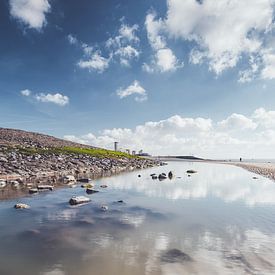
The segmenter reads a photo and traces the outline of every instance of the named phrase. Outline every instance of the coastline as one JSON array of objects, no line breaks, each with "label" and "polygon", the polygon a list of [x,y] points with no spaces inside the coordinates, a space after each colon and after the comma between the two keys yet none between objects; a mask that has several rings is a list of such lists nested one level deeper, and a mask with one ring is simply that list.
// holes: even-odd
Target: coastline
[{"label": "coastline", "polygon": [[251,172],[261,176],[263,176],[272,180],[275,181],[275,163],[256,163],[242,162],[244,163],[238,162],[222,162],[220,163],[232,165],[243,168],[244,169]]},{"label": "coastline", "polygon": [[[43,173],[39,173],[31,177],[27,176],[25,177],[18,174],[9,174],[0,176],[0,181],[4,181],[8,184],[4,188],[0,188],[0,201],[18,198],[28,196],[32,196],[29,192],[30,188],[37,188],[38,185],[51,185],[55,188],[52,190],[63,188],[71,188],[81,184],[80,179],[88,179],[93,180],[105,177],[109,177],[124,173],[145,169],[161,165],[162,162],[150,159],[141,158],[131,159],[97,159],[93,158],[92,162],[81,167],[77,165],[72,168],[74,169],[59,171],[48,171]],[[75,181],[69,183],[64,181],[65,176],[68,175],[75,177]],[[13,183],[18,181],[19,185],[15,187]]]}]

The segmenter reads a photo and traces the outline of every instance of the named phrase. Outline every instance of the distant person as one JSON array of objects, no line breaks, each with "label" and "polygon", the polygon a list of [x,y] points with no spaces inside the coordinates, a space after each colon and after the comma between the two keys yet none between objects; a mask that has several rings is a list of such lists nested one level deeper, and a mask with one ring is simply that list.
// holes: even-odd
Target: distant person
[{"label": "distant person", "polygon": [[240,162],[242,162],[242,158],[240,158]]}]

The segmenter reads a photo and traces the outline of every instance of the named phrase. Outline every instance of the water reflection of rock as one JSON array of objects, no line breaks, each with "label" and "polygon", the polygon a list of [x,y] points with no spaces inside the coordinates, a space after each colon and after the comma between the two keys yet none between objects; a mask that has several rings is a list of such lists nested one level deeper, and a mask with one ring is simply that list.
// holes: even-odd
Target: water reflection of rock
[{"label": "water reflection of rock", "polygon": [[[147,196],[152,197],[164,198],[173,200],[184,199],[192,199],[205,198],[211,196],[224,200],[226,202],[243,201],[248,205],[252,206],[258,204],[275,204],[275,186],[273,182],[265,178],[261,178],[257,181],[253,181],[251,176],[248,172],[236,167],[230,167],[226,165],[222,165],[202,163],[203,164],[197,163],[195,168],[200,172],[189,178],[184,177],[180,178],[174,178],[170,181],[163,181],[157,184],[149,178],[150,171],[143,171],[142,181],[136,181],[131,178],[131,181],[127,176],[112,178],[108,179],[108,184],[114,188],[124,190],[135,190],[138,192],[143,193]],[[184,174],[183,169],[183,164],[179,164],[175,173],[178,176]],[[163,171],[163,168],[157,168],[156,171]]]},{"label": "water reflection of rock", "polygon": [[[240,193],[244,193],[250,183],[245,183],[250,174],[235,167],[223,174],[224,170],[206,172],[196,167],[199,172],[190,179],[186,177],[183,183],[176,178],[162,182],[147,181],[146,176],[150,171],[143,171],[139,186],[135,186],[136,175],[119,177],[113,183],[112,178],[101,180],[100,183],[108,182],[109,187],[104,198],[104,190],[98,194],[97,200],[102,196],[101,201],[94,201],[90,204],[74,208],[67,205],[67,197],[71,196],[70,190],[55,193],[36,199],[37,207],[33,206],[29,211],[15,211],[9,208],[5,210],[14,213],[10,220],[6,221],[12,229],[15,223],[19,233],[15,234],[7,231],[1,231],[0,264],[0,274],[20,274],[24,275],[41,274],[76,274],[87,275],[108,274],[135,275],[146,274],[150,275],[165,274],[275,274],[275,231],[272,226],[274,208],[270,207],[268,212],[264,207],[247,207],[242,204],[230,204],[225,206],[218,198],[230,197],[232,202],[240,199],[240,195],[228,196],[239,192],[229,190],[239,184],[241,188]],[[209,200],[201,200],[184,202],[175,200],[164,201],[170,186],[172,190],[169,196],[178,188],[182,190],[186,188],[192,190],[200,187],[203,192],[191,193],[215,196],[214,204]],[[120,192],[131,188],[143,192],[147,196],[136,196],[136,192]],[[103,213],[100,208],[103,201],[109,205],[109,210]],[[269,185],[269,181],[259,179],[256,184]],[[111,203],[122,197],[125,203]],[[64,203],[56,203],[56,198],[64,199]],[[154,200],[157,190],[160,200]],[[168,211],[162,211],[157,201]],[[170,214],[173,205],[178,210]],[[215,181],[216,173],[223,175]],[[206,177],[213,175],[208,179],[200,178],[200,174]],[[145,193],[145,183],[150,193]],[[224,178],[228,187],[220,180]],[[2,208],[0,212],[1,218],[3,214]]]},{"label": "water reflection of rock", "polygon": [[161,262],[166,263],[182,263],[192,261],[192,258],[187,254],[178,249],[170,249],[162,254],[160,258]]}]

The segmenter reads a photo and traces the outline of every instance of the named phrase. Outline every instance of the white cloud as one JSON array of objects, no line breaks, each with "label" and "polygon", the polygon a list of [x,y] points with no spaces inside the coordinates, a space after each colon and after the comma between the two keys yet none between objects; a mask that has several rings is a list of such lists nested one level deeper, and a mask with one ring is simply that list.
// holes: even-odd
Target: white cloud
[{"label": "white cloud", "polygon": [[138,31],[138,25],[136,24],[132,25],[134,26],[125,25],[127,24],[122,24],[119,30],[119,33],[122,39],[127,39],[129,41],[139,41],[139,39],[136,34],[137,29]]},{"label": "white cloud", "polygon": [[42,93],[35,95],[35,99],[40,102],[47,103],[53,103],[57,105],[64,106],[68,104],[69,102],[69,97],[61,94],[59,93],[54,94],[46,93],[48,94]]},{"label": "white cloud", "polygon": [[[100,51],[95,51],[97,52],[93,52],[89,57],[89,59],[85,60],[81,60],[78,62],[78,66],[83,69],[87,69],[90,71],[97,71],[101,73],[106,70],[109,66],[110,58],[106,58],[102,56],[101,55]],[[89,53],[86,49],[86,54]]]},{"label": "white cloud", "polygon": [[164,49],[159,49],[156,54],[156,63],[160,71],[163,72],[173,71],[183,66],[183,64],[179,65],[179,63],[176,57],[173,53],[171,49],[167,48],[162,48]]},{"label": "white cloud", "polygon": [[275,77],[275,51],[267,50],[269,51],[264,51],[263,56],[263,61],[264,67],[261,73],[262,78],[265,79],[274,79]]},{"label": "white cloud", "polygon": [[236,66],[242,54],[250,54],[258,51],[261,47],[262,42],[259,35],[269,30],[272,24],[273,6],[273,0],[243,0],[245,1],[221,0],[218,4],[213,0],[205,0],[200,3],[194,0],[181,1],[177,0],[169,0],[166,23],[169,34],[174,37],[196,42],[200,50],[209,61],[210,69],[219,74],[224,70]]},{"label": "white cloud", "polygon": [[41,30],[42,28],[46,23],[46,19],[45,14],[49,12],[50,10],[50,5],[48,1],[49,0],[10,0],[10,12],[11,16],[17,19],[21,22],[25,24],[30,28],[35,28],[33,29]]},{"label": "white cloud", "polygon": [[273,21],[275,0],[244,0],[240,1],[232,0],[205,0],[201,1],[193,0],[167,0],[167,12],[164,18],[156,20],[156,13],[149,13],[146,18],[145,25],[147,30],[149,42],[152,48],[156,50],[167,47],[168,38],[172,38],[186,43],[190,42],[193,48],[189,54],[189,61],[194,64],[200,64],[207,61],[210,70],[219,75],[225,70],[236,67],[240,60],[244,63],[248,62],[248,68],[242,69],[239,73],[239,82],[243,83],[248,82],[256,77],[260,77],[264,79],[271,79],[275,78],[275,59],[274,46],[269,46],[274,28],[274,23]]},{"label": "white cloud", "polygon": [[22,93],[20,94],[27,97],[31,95],[32,92],[28,89],[24,89],[26,90],[23,90],[19,93]]},{"label": "white cloud", "polygon": [[136,79],[133,83],[126,88],[119,88],[116,93],[120,98],[124,98],[132,95],[136,95],[135,100],[141,102],[147,100],[147,93],[146,91],[140,84]]},{"label": "white cloud", "polygon": [[67,37],[68,40],[71,45],[76,45],[78,42],[77,38],[71,34],[70,33]]},{"label": "white cloud", "polygon": [[148,13],[145,20],[145,25],[147,32],[147,36],[150,44],[154,52],[154,55],[152,59],[150,64],[144,63],[143,66],[143,70],[150,73],[157,72],[165,72],[174,71],[181,67],[183,67],[183,63],[180,64],[179,60],[177,58],[174,54],[172,50],[165,45],[167,45],[165,36],[161,34],[165,29],[165,26],[163,21],[159,19],[156,19],[156,15],[153,11],[153,13]]},{"label": "white cloud", "polygon": [[[151,154],[160,155],[169,154],[182,155],[191,153],[199,156],[211,158],[237,158],[241,156],[244,158],[272,158],[275,153],[275,111],[268,111],[260,107],[250,115],[246,116],[242,114],[233,114],[222,120],[216,122],[208,118],[188,118],[177,115],[171,117],[160,121],[151,122],[147,122],[132,129],[122,128],[107,129],[103,131],[98,135],[90,134],[83,136],[70,136],[69,139],[97,146],[108,148],[113,148],[113,141],[119,141],[122,148],[129,148],[133,150],[143,149]],[[131,95],[131,90],[126,89],[121,91],[121,97]]]},{"label": "white cloud", "polygon": [[138,38],[136,33],[138,29],[138,25],[136,24],[132,26],[127,25],[123,23],[120,28],[118,32],[118,35],[114,37],[110,37],[106,42],[105,44],[111,55],[118,58],[121,65],[129,67],[131,62],[134,58],[138,58],[140,54],[140,52],[138,49],[139,38]]},{"label": "white cloud", "polygon": [[123,66],[130,67],[132,60],[138,58],[140,54],[138,47],[139,39],[136,33],[138,29],[138,25],[134,25],[130,26],[123,23],[120,27],[116,36],[110,38],[104,43],[104,47],[89,45],[83,42],[78,40],[77,38],[70,34],[67,37],[70,44],[80,46],[83,52],[83,58],[76,64],[83,69],[87,69],[91,72],[92,71],[96,71],[101,73],[108,69],[111,63],[119,62]]},{"label": "white cloud", "polygon": [[118,48],[115,52],[114,54],[119,56],[120,58],[120,62],[121,64],[126,66],[130,66],[130,61],[131,59],[139,57],[140,52],[136,49],[133,47],[129,45],[126,45],[128,46]]},{"label": "white cloud", "polygon": [[156,20],[156,13],[154,12],[152,13],[148,13],[145,20],[145,25],[147,32],[147,36],[150,44],[153,49],[158,50],[166,47],[166,40],[164,36],[160,35],[164,28],[165,27],[163,21],[159,19],[160,20]]},{"label": "white cloud", "polygon": [[257,124],[251,119],[241,114],[238,114],[234,113],[231,115],[217,124],[224,130],[235,130],[239,131],[251,129],[254,130],[257,126]]}]

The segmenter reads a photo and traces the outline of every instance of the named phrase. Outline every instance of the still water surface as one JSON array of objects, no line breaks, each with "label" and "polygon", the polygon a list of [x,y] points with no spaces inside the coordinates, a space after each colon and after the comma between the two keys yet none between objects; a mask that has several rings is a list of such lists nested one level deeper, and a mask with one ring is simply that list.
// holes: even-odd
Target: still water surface
[{"label": "still water surface", "polygon": [[[179,162],[170,162],[168,166],[154,168],[102,179],[95,182],[99,193],[90,195],[92,202],[83,206],[71,207],[68,202],[72,195],[85,195],[85,191],[80,187],[63,189],[30,197],[0,202],[0,275],[67,274],[71,275],[158,274],[275,274],[275,183],[263,177],[253,181],[253,174],[238,167],[218,164]],[[171,180],[155,181],[150,178],[151,173],[169,172],[171,169],[176,176]],[[27,210],[14,210],[13,205],[18,202],[24,202],[32,207]],[[188,169],[194,169],[199,172],[190,177],[184,172]],[[103,212],[100,208],[102,204],[108,205],[109,211]],[[100,184],[107,184],[109,188],[101,189]],[[125,203],[116,203],[121,199]]]}]

